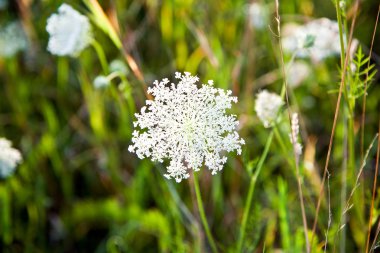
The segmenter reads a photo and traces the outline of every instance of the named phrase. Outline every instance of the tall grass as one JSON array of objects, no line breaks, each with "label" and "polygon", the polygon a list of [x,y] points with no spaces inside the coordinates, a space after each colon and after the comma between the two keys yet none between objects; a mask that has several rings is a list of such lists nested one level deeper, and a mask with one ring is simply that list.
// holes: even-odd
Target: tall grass
[{"label": "tall grass", "polygon": [[[11,177],[0,179],[0,252],[277,252],[375,252],[380,229],[378,184],[379,138],[379,59],[378,2],[311,0],[258,1],[267,9],[268,21],[264,28],[252,27],[248,12],[250,3],[246,1],[211,1],[189,0],[185,1],[67,0],[70,5],[91,19],[94,35],[91,45],[76,58],[55,56],[46,51],[48,35],[45,29],[47,19],[63,1],[8,1],[8,7],[0,11],[0,26],[12,20],[20,19],[30,42],[27,50],[9,58],[0,58],[0,137],[7,137],[23,154],[23,162]],[[240,119],[239,133],[246,142],[241,157],[230,153],[223,171],[212,177],[206,168],[179,184],[164,177],[167,161],[161,164],[139,159],[129,152],[135,115],[151,96],[146,91],[154,80],[169,77],[173,80],[175,71],[188,71],[198,75],[203,83],[212,78],[218,88],[231,89],[240,101],[229,110]],[[283,25],[293,22],[304,22],[320,16],[338,20],[341,51],[340,56],[332,56],[317,64],[309,59],[302,60],[312,69],[309,75],[296,89],[287,84],[290,67],[298,60],[297,51],[289,55],[281,49],[280,41],[284,33]],[[254,111],[255,93],[264,88],[280,94],[286,103],[278,114],[278,119],[272,128],[264,128]],[[291,112],[299,113],[303,152],[298,164],[289,137]],[[98,76],[108,77],[111,84],[100,89],[94,88],[93,81]],[[127,73],[111,70],[111,62],[115,60],[121,61],[128,69]],[[347,52],[355,37],[361,42],[354,56]]]}]

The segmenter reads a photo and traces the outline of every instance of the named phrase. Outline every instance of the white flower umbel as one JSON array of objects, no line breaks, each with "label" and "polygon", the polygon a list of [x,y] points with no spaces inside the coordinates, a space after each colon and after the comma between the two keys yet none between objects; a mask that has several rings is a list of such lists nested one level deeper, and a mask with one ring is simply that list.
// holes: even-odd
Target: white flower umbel
[{"label": "white flower umbel", "polygon": [[228,159],[220,153],[224,151],[230,152],[235,150],[241,155],[241,147],[244,143],[236,131],[238,123],[235,115],[227,115],[226,110],[231,108],[231,104],[237,102],[237,97],[231,96],[232,91],[215,88],[211,80],[197,88],[198,77],[192,76],[188,73],[182,74],[177,72],[174,78],[179,79],[179,84],[170,83],[166,78],[159,82],[155,81],[153,87],[148,89],[148,93],[153,95],[155,99],[146,101],[146,106],[142,107],[140,113],[136,115],[137,119],[133,127],[141,129],[133,131],[132,145],[129,146],[129,151],[137,154],[139,158],[149,157],[154,161],[162,162],[166,159],[170,160],[165,177],[174,179],[178,182],[189,177],[189,170],[198,171],[204,165],[214,174],[221,170]]},{"label": "white flower umbel", "polygon": [[0,10],[3,10],[7,8],[8,6],[8,0],[0,0]]},{"label": "white flower umbel", "polygon": [[20,51],[25,50],[28,46],[28,41],[22,26],[20,22],[16,21],[10,23],[4,27],[0,27],[0,57],[8,58],[13,56]]},{"label": "white flower umbel", "polygon": [[255,110],[259,118],[262,122],[265,128],[268,128],[272,126],[277,118],[278,112],[281,107],[284,103],[280,96],[274,93],[269,92],[266,90],[261,90],[257,95],[255,103]]},{"label": "white flower umbel", "polygon": [[298,115],[297,113],[293,113],[292,115],[291,122],[291,132],[289,135],[290,141],[292,144],[294,148],[296,156],[296,159],[297,165],[300,157],[302,153],[302,147],[301,142],[300,144],[298,140],[299,130],[299,124]]},{"label": "white flower umbel", "polygon": [[70,56],[74,57],[79,55],[81,51],[87,47],[90,43],[92,39],[92,34],[90,22],[86,16],[82,15],[71,7],[72,6],[66,4],[62,4],[58,10],[58,14],[51,15],[47,21],[46,29],[50,36],[47,49],[53,54],[60,56]]},{"label": "white flower umbel", "polygon": [[0,138],[0,178],[4,178],[10,176],[14,171],[18,163],[19,164],[22,160],[22,158],[20,153],[18,150],[11,147],[11,142],[8,140],[4,138]]},{"label": "white flower umbel", "polygon": [[289,65],[288,68],[288,72],[287,76],[288,82],[289,87],[294,88],[298,87],[302,82],[308,78],[311,72],[311,70],[308,64],[303,61],[296,61]]},{"label": "white flower umbel", "polygon": [[267,6],[254,2],[254,3],[249,4],[248,11],[249,24],[253,27],[259,30],[261,30],[265,28],[268,24],[269,20],[269,12],[267,8]]},{"label": "white flower umbel", "polygon": [[[291,54],[296,53],[296,56],[303,58],[310,57],[313,62],[317,63],[330,56],[336,55],[340,55],[340,43],[338,22],[330,20],[326,18],[321,18],[319,19],[313,20],[303,25],[287,24],[283,29],[283,38],[282,40],[284,51]],[[354,38],[353,44],[357,43]]]},{"label": "white flower umbel", "polygon": [[110,85],[110,81],[108,77],[106,76],[100,75],[98,76],[94,79],[93,84],[96,89],[101,89]]}]

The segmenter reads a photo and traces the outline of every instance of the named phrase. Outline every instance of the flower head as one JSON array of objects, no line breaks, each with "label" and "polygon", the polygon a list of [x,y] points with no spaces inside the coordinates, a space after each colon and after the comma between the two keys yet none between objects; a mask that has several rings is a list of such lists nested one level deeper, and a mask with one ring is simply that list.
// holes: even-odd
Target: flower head
[{"label": "flower head", "polygon": [[328,57],[331,56],[340,54],[340,43],[338,23],[335,21],[330,20],[326,18],[321,18],[319,19],[313,20],[303,25],[288,24],[284,28],[284,36],[282,40],[284,51],[291,53],[296,53],[297,56],[303,58],[310,57],[313,62],[319,62]]},{"label": "flower head", "polygon": [[296,161],[298,164],[299,160],[299,159],[302,153],[302,146],[300,142],[298,141],[299,129],[299,124],[298,115],[297,113],[293,113],[292,115],[291,122],[291,133],[289,134],[290,142],[292,143],[296,156]]},{"label": "flower head", "polygon": [[104,88],[110,85],[110,81],[108,77],[107,79],[107,76],[100,75],[98,76],[94,79],[93,84],[96,89],[99,89]]},{"label": "flower head", "polygon": [[288,72],[287,77],[288,85],[292,88],[298,87],[302,82],[308,78],[311,72],[309,65],[302,61],[294,61],[288,68]]},{"label": "flower head", "polygon": [[267,128],[271,127],[277,118],[277,115],[279,110],[284,103],[280,96],[274,93],[268,92],[267,90],[263,90],[257,94],[257,96],[255,104],[255,110],[259,118],[262,122],[266,128]]},{"label": "flower head", "polygon": [[24,50],[27,48],[28,44],[27,38],[20,22],[16,21],[10,23],[4,27],[0,28],[0,57],[4,57],[6,58],[14,56],[14,55],[20,51]]},{"label": "flower head", "polygon": [[140,113],[136,114],[137,120],[134,124],[135,128],[139,127],[141,130],[134,130],[132,140],[133,144],[129,147],[129,151],[136,153],[139,158],[149,157],[154,161],[163,162],[165,158],[170,160],[165,177],[174,179],[178,182],[189,177],[189,169],[197,171],[204,165],[214,174],[221,170],[228,159],[220,153],[224,151],[230,152],[236,150],[239,155],[241,151],[241,146],[244,142],[235,130],[238,124],[235,115],[227,115],[226,110],[231,108],[231,104],[237,102],[237,98],[230,95],[232,91],[227,91],[213,87],[212,81],[197,88],[198,77],[192,76],[188,73],[182,74],[177,72],[175,78],[179,80],[179,84],[170,83],[166,78],[159,82],[155,81],[153,87],[148,89],[148,93],[152,94],[156,99],[146,101],[146,106],[142,107]]},{"label": "flower head", "polygon": [[87,17],[74,10],[71,6],[66,4],[62,4],[58,10],[58,14],[51,15],[47,21],[46,29],[50,36],[48,44],[48,50],[53,54],[61,56],[71,56],[75,57],[84,49],[89,45],[92,39],[91,25]]},{"label": "flower head", "polygon": [[11,147],[11,142],[8,140],[4,138],[0,138],[0,178],[3,178],[7,177],[13,173],[17,165],[21,162],[22,158],[20,153],[18,150]]},{"label": "flower head", "polygon": [[248,11],[248,15],[249,21],[251,26],[259,30],[260,30],[264,29],[267,25],[269,21],[269,12],[267,8],[267,6],[255,2],[250,4],[249,3]]},{"label": "flower head", "polygon": [[7,8],[8,6],[8,0],[0,0],[0,10],[3,10]]}]

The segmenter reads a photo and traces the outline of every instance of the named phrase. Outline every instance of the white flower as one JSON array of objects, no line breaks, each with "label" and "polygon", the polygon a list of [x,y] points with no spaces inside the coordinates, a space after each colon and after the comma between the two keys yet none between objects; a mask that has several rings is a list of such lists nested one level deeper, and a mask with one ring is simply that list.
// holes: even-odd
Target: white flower
[{"label": "white flower", "polygon": [[14,171],[18,163],[19,164],[22,160],[22,158],[20,153],[18,150],[11,147],[11,142],[8,140],[4,138],[0,138],[0,178],[4,178],[10,176]]},{"label": "white flower", "polygon": [[266,6],[264,6],[258,3],[254,2],[254,3],[249,4],[248,11],[248,16],[250,23],[251,26],[259,30],[260,30],[266,27],[268,23],[269,18],[269,14]]},{"label": "white flower", "polygon": [[244,142],[235,130],[238,124],[235,115],[226,115],[226,110],[231,108],[231,104],[237,102],[237,98],[232,96],[230,90],[226,91],[212,87],[212,80],[198,88],[196,84],[200,78],[192,76],[187,72],[183,75],[177,72],[174,77],[180,80],[178,84],[169,84],[169,80],[165,78],[161,82],[155,81],[153,87],[148,89],[148,93],[152,94],[156,99],[146,101],[146,106],[142,107],[140,113],[136,114],[137,120],[134,124],[134,128],[138,127],[142,130],[134,130],[132,139],[133,145],[129,146],[129,151],[136,153],[139,158],[149,157],[154,161],[163,162],[165,158],[170,160],[165,177],[174,179],[178,182],[189,177],[189,169],[197,171],[202,167],[203,163],[215,174],[222,169],[228,159],[220,153],[224,151],[230,152],[236,150],[239,155],[241,151],[241,146]]},{"label": "white flower", "polygon": [[110,81],[108,77],[106,76],[100,75],[98,76],[94,79],[93,84],[96,89],[100,89],[106,87],[110,85]]},{"label": "white flower", "polygon": [[302,61],[294,61],[289,67],[287,75],[288,83],[291,88],[294,88],[299,86],[303,81],[309,77],[311,70],[309,66],[309,65]]},{"label": "white flower", "polygon": [[8,7],[8,0],[0,0],[0,10],[3,10]]},{"label": "white flower", "polygon": [[267,90],[263,90],[257,94],[257,97],[255,103],[255,110],[259,118],[262,122],[266,128],[271,127],[277,118],[277,115],[279,110],[284,103],[280,96],[274,93],[268,92]]},{"label": "white flower", "polygon": [[66,4],[62,4],[58,10],[58,14],[51,15],[47,21],[46,29],[50,36],[48,44],[48,50],[53,54],[61,56],[72,56],[74,57],[79,55],[79,53],[89,45],[92,39],[91,25],[87,17],[74,10],[71,6]]},{"label": "white flower", "polygon": [[[340,43],[338,22],[330,20],[326,18],[320,18],[309,22],[304,25],[288,24],[283,27],[283,38],[282,40],[284,51],[291,54],[296,53],[296,56],[303,58],[310,57],[312,61],[317,63],[330,56],[336,55],[340,55]],[[356,45],[356,40],[353,40]]]},{"label": "white flower", "polygon": [[291,122],[291,132],[289,135],[290,141],[293,145],[295,151],[296,157],[296,161],[298,164],[299,160],[300,155],[301,157],[302,151],[302,145],[298,142],[299,128],[299,124],[298,115],[297,113],[293,113],[292,115]]},{"label": "white flower", "polygon": [[0,28],[0,57],[4,57],[6,58],[14,56],[14,55],[20,51],[24,50],[27,48],[28,44],[27,38],[20,22],[16,21],[10,23],[4,27]]},{"label": "white flower", "polygon": [[123,61],[116,59],[112,61],[109,66],[110,72],[119,72],[120,74],[127,75],[128,73],[128,69],[126,65]]}]

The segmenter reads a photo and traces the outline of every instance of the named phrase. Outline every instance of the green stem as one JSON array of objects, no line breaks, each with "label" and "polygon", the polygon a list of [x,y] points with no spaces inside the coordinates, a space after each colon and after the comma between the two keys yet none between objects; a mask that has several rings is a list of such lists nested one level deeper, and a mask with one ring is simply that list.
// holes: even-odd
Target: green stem
[{"label": "green stem", "polygon": [[197,173],[193,173],[194,177],[193,181],[194,183],[195,190],[199,212],[202,223],[204,227],[205,232],[213,252],[218,252],[217,249],[216,245],[210,230],[205,213],[203,204],[200,191],[199,182],[198,178]]},{"label": "green stem", "polygon": [[65,57],[57,57],[57,80],[58,86],[60,90],[65,90],[67,86],[69,74],[69,68],[68,59]]},{"label": "green stem", "polygon": [[103,70],[104,74],[108,74],[109,70],[108,69],[108,65],[107,61],[106,56],[102,47],[96,40],[92,40],[91,43],[91,44],[95,50],[97,54]]},{"label": "green stem", "polygon": [[242,248],[244,240],[246,227],[249,213],[251,206],[254,191],[257,180],[259,175],[261,171],[265,160],[269,151],[270,145],[271,145],[274,133],[274,130],[272,130],[269,135],[263,152],[258,163],[256,168],[255,171],[251,177],[246,203],[244,209],[243,217],[242,219],[242,223],[240,227],[238,244],[237,251],[238,252],[242,252]]}]

